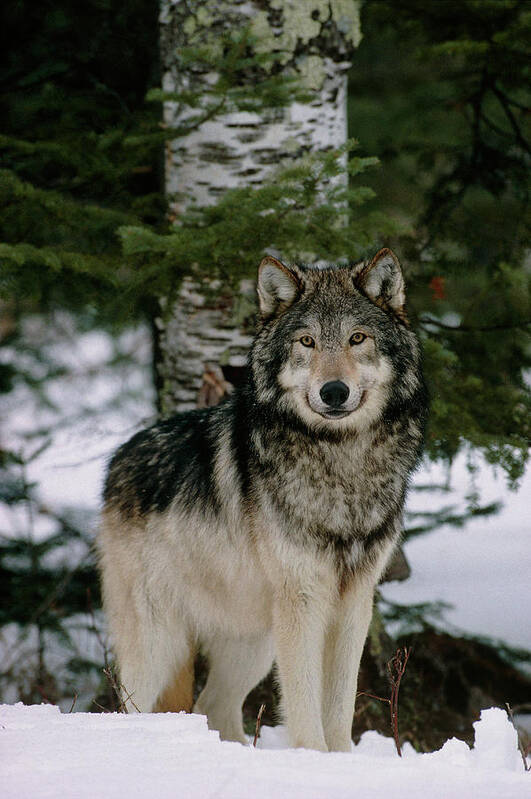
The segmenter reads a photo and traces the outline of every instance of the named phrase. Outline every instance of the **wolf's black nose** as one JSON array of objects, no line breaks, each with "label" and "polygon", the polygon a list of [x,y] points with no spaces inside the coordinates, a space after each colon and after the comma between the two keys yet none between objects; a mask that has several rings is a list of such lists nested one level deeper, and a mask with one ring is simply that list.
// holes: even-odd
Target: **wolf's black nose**
[{"label": "wolf's black nose", "polygon": [[320,394],[321,398],[325,404],[333,408],[337,408],[345,402],[349,394],[349,389],[347,385],[341,381],[335,379],[324,384],[320,390]]}]

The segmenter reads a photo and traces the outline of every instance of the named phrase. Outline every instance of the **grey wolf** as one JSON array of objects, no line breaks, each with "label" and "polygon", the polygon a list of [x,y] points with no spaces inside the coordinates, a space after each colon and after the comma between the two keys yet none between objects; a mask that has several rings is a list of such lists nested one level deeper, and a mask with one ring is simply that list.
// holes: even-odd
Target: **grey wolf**
[{"label": "grey wolf", "polygon": [[249,356],[247,382],[217,406],[175,415],[139,433],[118,450],[109,464],[99,542],[104,602],[128,710],[192,709],[193,656],[200,648],[211,664],[208,679],[192,710],[208,715],[208,724],[225,739],[245,742],[241,709],[246,696],[276,662],[285,719],[292,746],[328,751],[349,751],[359,664],[372,613],[374,589],[401,534],[403,509],[408,480],[421,452],[426,405],[418,341],[406,322],[404,281],[397,257],[386,248],[371,259],[348,267],[315,268],[284,264],[269,255],[260,264],[258,278],[259,323]]}]

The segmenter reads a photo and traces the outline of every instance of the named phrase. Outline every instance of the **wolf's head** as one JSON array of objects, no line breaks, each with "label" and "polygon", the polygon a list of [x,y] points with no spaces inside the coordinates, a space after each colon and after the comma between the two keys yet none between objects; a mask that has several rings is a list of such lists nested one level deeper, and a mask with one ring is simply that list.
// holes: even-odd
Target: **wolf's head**
[{"label": "wolf's head", "polygon": [[408,328],[405,313],[405,285],[398,260],[390,249],[382,249],[371,261],[363,261],[349,267],[314,268],[302,266],[287,266],[271,256],[265,257],[259,267],[258,288],[261,326],[250,358],[258,401],[276,404],[279,409],[297,417],[313,429],[345,431],[364,428],[380,418],[385,409],[398,403],[401,407],[420,390],[419,351],[415,336]]}]

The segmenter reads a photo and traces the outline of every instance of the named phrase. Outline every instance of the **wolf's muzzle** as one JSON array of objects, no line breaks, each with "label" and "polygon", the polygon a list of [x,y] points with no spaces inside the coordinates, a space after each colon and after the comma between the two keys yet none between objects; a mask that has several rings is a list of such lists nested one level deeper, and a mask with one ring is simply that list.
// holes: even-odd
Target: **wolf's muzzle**
[{"label": "wolf's muzzle", "polygon": [[319,391],[322,401],[328,406],[335,409],[341,407],[347,399],[349,395],[349,387],[344,382],[337,380],[326,382]]}]

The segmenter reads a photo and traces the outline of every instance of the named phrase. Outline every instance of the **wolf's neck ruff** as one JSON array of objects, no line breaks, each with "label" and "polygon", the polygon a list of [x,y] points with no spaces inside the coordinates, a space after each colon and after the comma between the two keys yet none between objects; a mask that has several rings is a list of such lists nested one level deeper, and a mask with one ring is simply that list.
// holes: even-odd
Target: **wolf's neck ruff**
[{"label": "wolf's neck ruff", "polygon": [[354,570],[372,555],[373,549],[388,539],[396,539],[402,527],[395,522],[401,520],[408,473],[415,467],[422,435],[421,429],[411,429],[410,421],[406,416],[389,423],[381,419],[362,432],[350,427],[341,432],[320,428],[316,431],[282,415],[275,419],[271,413],[266,424],[255,426],[251,441],[250,469],[261,475],[262,501],[268,502],[270,513],[281,518],[289,531],[290,541],[304,547],[314,545],[317,549],[333,552],[341,572]]}]

